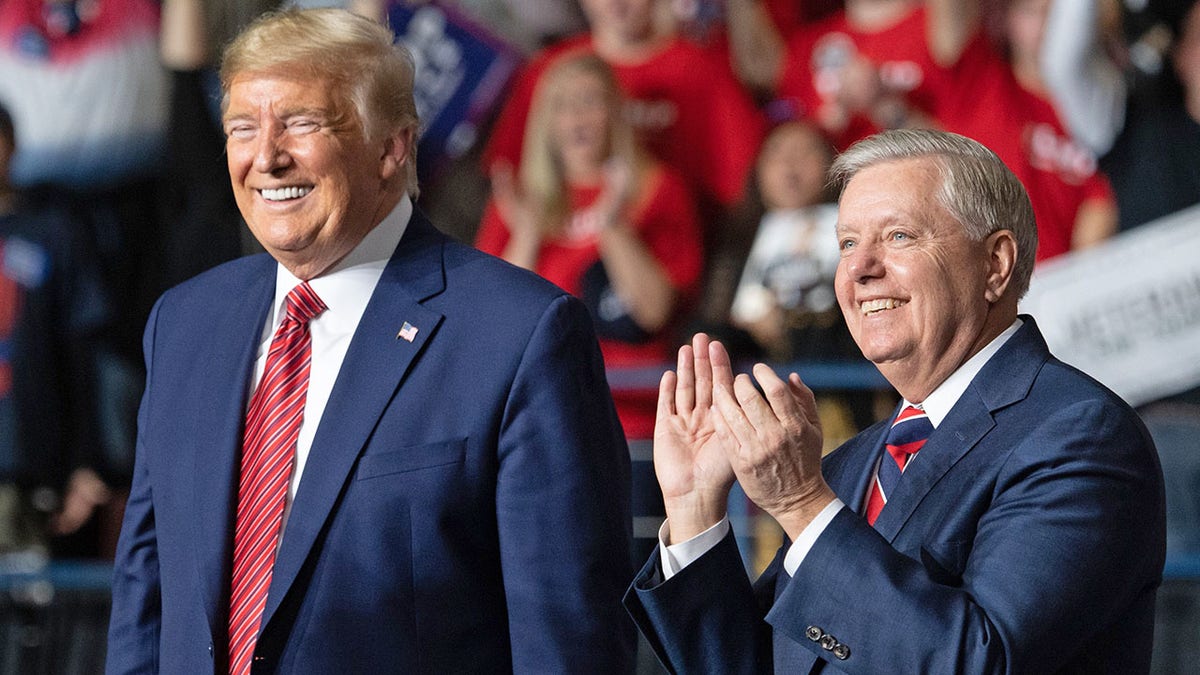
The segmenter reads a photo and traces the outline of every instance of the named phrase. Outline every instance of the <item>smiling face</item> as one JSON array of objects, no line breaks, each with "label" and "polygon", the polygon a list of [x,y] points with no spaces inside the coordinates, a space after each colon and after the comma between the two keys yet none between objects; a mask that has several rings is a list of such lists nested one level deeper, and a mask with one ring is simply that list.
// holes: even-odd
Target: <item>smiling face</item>
[{"label": "smiling face", "polygon": [[801,123],[788,123],[773,131],[765,142],[758,161],[758,173],[759,187],[764,203],[768,209],[792,210],[823,202],[826,174],[831,158],[829,147],[813,128]]},{"label": "smiling face", "polygon": [[839,204],[838,235],[842,253],[836,276],[836,294],[851,334],[863,352],[908,401],[919,402],[968,359],[1015,319],[1015,300],[999,303],[1007,280],[1005,256],[1016,256],[1010,231],[995,232],[982,242],[970,240],[961,224],[937,200],[941,179],[934,160],[926,158],[882,162],[859,171],[846,186]]},{"label": "smiling face", "polygon": [[563,77],[556,93],[551,102],[551,122],[552,144],[556,149],[565,171],[569,179],[582,180],[599,172],[610,153],[611,118],[613,105],[610,94],[599,76],[580,69],[570,71],[570,77]]},{"label": "smiling face", "polygon": [[301,280],[320,275],[351,251],[399,200],[404,188],[402,170],[412,143],[411,132],[400,132],[374,140],[365,138],[356,112],[341,89],[328,82],[303,80],[282,75],[250,74],[236,76],[231,82],[224,119],[228,165],[236,201],[253,234],[267,251]]}]

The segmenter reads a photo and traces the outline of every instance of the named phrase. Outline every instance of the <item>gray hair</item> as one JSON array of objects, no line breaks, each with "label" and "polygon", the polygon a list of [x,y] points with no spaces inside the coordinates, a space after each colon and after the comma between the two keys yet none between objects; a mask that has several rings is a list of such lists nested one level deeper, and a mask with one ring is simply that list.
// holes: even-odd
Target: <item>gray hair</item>
[{"label": "gray hair", "polygon": [[996,231],[1010,230],[1017,244],[1017,256],[1011,283],[1018,300],[1027,292],[1034,266],[1037,244],[1037,227],[1028,194],[1019,180],[997,155],[978,142],[960,135],[930,129],[905,129],[887,131],[861,140],[836,158],[830,170],[830,182],[840,193],[855,175],[868,167],[887,162],[927,158],[938,168],[942,184],[934,197],[964,228],[968,237],[975,241],[982,241]]},{"label": "gray hair", "polygon": [[392,31],[383,25],[345,10],[325,8],[267,13],[257,19],[230,44],[223,55],[220,72],[224,108],[228,103],[228,94],[233,79],[240,74],[299,74],[311,79],[319,79],[338,89],[337,93],[353,104],[362,133],[369,138],[407,128],[414,129],[414,144],[410,149],[405,188],[414,199],[418,195],[415,138],[419,120],[413,95],[414,67],[412,57],[404,47],[396,43]]}]

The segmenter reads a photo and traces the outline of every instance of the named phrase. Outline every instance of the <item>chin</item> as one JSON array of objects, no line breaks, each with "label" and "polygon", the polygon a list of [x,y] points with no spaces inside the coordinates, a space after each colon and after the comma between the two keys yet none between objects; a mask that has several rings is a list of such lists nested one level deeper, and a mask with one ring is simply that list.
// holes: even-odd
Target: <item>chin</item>
[{"label": "chin", "polygon": [[877,344],[869,343],[865,344],[859,343],[860,349],[866,359],[878,365],[896,361],[903,356],[903,352],[896,344]]}]

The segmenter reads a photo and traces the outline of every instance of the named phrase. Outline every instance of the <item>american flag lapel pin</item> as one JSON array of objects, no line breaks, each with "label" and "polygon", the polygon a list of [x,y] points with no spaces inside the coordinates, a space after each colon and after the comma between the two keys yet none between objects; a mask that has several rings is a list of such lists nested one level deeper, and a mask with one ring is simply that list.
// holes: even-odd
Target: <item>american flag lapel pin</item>
[{"label": "american flag lapel pin", "polygon": [[405,321],[397,335],[397,339],[402,339],[408,342],[413,342],[418,331],[418,328]]}]

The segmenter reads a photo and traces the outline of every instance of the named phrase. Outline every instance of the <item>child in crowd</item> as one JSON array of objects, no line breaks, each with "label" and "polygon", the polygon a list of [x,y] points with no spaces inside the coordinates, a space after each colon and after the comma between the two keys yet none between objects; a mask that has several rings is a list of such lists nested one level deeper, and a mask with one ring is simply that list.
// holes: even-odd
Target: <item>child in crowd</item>
[{"label": "child in crowd", "polygon": [[847,354],[846,332],[832,289],[839,256],[835,230],[838,210],[827,193],[825,175],[832,158],[832,147],[812,125],[792,120],[776,127],[769,134],[758,157],[748,205],[749,215],[757,217],[757,231],[734,297],[730,317],[733,324],[748,331],[769,356],[779,360],[802,358],[840,358]]}]

